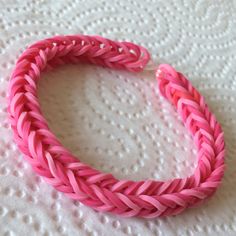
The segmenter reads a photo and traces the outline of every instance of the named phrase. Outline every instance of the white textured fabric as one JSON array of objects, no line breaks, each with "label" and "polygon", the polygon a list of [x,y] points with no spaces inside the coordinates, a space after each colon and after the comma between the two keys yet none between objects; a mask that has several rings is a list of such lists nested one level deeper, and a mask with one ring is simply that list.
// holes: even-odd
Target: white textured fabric
[{"label": "white textured fabric", "polygon": [[[169,236],[180,235],[236,235],[236,147],[236,28],[235,1],[187,1],[128,0],[86,1],[0,0],[0,174],[0,235],[54,235],[89,235],[93,236],[108,235],[165,235]],[[39,177],[35,175],[28,164],[23,159],[12,139],[12,134],[7,121],[6,106],[6,90],[10,73],[19,54],[30,44],[40,39],[58,34],[75,34],[77,33],[99,35],[117,40],[129,40],[148,47],[155,63],[169,63],[186,75],[205,97],[211,109],[222,124],[225,134],[227,149],[227,167],[224,181],[214,197],[205,204],[197,208],[191,209],[178,216],[151,220],[144,220],[136,218],[126,219],[108,214],[98,213],[79,203],[71,200],[48,185]],[[101,170],[111,172],[117,177],[138,180],[149,178],[166,180],[175,177],[183,177],[192,173],[196,164],[196,150],[188,133],[171,105],[160,96],[153,72],[144,72],[137,74],[110,70],[94,66],[68,65],[51,72],[43,74],[39,90],[39,96],[43,111],[51,128],[63,143],[67,147],[82,160]]]}]

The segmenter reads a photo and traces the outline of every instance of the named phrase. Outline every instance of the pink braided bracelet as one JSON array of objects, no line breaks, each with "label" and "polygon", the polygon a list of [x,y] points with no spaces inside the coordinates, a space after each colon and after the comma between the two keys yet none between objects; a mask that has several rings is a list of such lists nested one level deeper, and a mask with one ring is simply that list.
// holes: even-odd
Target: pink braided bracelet
[{"label": "pink braided bracelet", "polygon": [[117,69],[126,69],[133,72],[142,71],[150,58],[148,51],[144,48],[129,42],[117,42],[97,36],[74,35],[70,36],[59,36],[40,41],[27,48],[18,60],[11,77],[9,88],[9,103],[8,108],[9,118],[14,134],[14,138],[18,146],[34,170],[56,189],[98,211],[109,212],[127,217],[138,216],[148,218],[152,218],[160,216],[176,215],[188,207],[196,205],[211,196],[220,184],[224,173],[224,164],[225,144],[222,130],[214,115],[210,112],[204,98],[199,93],[181,73],[175,71],[170,65],[162,64],[156,72],[157,79],[161,94],[169,100],[176,108],[186,126],[192,135],[198,150],[198,163],[194,173],[190,176],[182,179],[178,178],[166,182],[153,180],[136,181],[116,179],[112,174],[101,172],[81,162],[64,147],[50,130],[46,121],[42,114],[37,95],[37,84],[41,72],[61,64],[85,62]]}]

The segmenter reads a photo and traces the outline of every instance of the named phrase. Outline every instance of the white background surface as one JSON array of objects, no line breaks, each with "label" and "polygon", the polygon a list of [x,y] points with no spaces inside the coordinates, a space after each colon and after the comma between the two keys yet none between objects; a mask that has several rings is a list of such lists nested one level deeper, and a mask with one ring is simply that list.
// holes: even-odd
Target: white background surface
[{"label": "white background surface", "polygon": [[[163,1],[150,0],[146,1],[123,0],[101,1],[34,1],[0,0],[0,235],[86,235],[90,236],[111,235],[132,235],[136,236],[147,235],[236,235],[236,158],[236,105],[236,7],[234,1]],[[185,74],[205,97],[212,111],[216,114],[224,129],[227,147],[227,167],[224,180],[220,188],[211,200],[198,208],[188,210],[179,216],[152,220],[144,220],[136,218],[126,219],[111,215],[98,213],[58,193],[32,172],[31,168],[23,159],[12,140],[12,134],[6,119],[6,90],[10,73],[18,56],[26,46],[40,39],[58,34],[77,34],[97,34],[116,40],[129,40],[147,47],[150,51],[156,64],[168,62]],[[196,161],[195,156],[196,152],[191,139],[172,107],[161,98],[152,72],[145,72],[138,74],[108,70],[94,66],[77,66],[61,67],[54,71],[43,75],[40,83],[39,96],[43,110],[51,128],[63,143],[67,147],[82,160],[103,171],[110,171],[117,177],[125,177],[135,180],[147,178],[157,178],[165,180],[169,178],[186,176],[193,171]]]}]

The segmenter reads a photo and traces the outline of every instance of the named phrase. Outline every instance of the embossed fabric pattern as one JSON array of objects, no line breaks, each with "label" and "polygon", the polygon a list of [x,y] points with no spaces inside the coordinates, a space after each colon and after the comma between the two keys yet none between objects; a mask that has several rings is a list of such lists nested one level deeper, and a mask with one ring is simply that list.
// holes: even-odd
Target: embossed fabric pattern
[{"label": "embossed fabric pattern", "polygon": [[[236,63],[235,28],[236,18],[234,14],[236,7],[233,1],[221,2],[187,1],[124,1],[45,1],[1,1],[0,18],[0,125],[1,132],[0,185],[0,235],[111,235],[160,235],[236,235],[236,195],[233,190],[236,183],[235,158],[236,125],[235,95],[236,85],[235,67]],[[11,71],[17,58],[27,46],[40,39],[60,34],[77,34],[75,33],[99,35],[117,40],[126,40],[145,46],[150,52],[155,63],[169,63],[185,74],[204,96],[211,109],[216,115],[224,130],[227,148],[226,163],[227,167],[223,183],[213,198],[199,207],[190,209],[178,216],[151,220],[145,220],[136,218],[124,219],[114,215],[99,213],[77,202],[69,199],[49,186],[39,177],[35,175],[18,150],[13,140],[7,117],[6,91]],[[116,71],[95,66],[78,64],[64,66],[43,75],[39,85],[39,98],[43,112],[51,129],[65,146],[82,161],[102,171],[113,173],[115,177],[140,180],[149,178],[163,180],[178,177],[182,178],[192,174],[196,166],[196,149],[190,136],[173,107],[160,96],[153,72],[145,71],[139,74],[135,74],[123,71]]]}]

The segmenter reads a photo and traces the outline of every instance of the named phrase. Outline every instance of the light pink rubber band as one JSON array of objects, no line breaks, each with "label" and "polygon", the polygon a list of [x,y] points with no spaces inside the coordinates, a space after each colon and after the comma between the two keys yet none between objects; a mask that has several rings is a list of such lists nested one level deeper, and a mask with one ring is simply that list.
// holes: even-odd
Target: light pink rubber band
[{"label": "light pink rubber band", "polygon": [[143,47],[127,42],[117,42],[97,36],[74,35],[70,36],[59,36],[40,41],[27,48],[18,60],[11,77],[9,88],[9,104],[8,108],[10,124],[14,132],[14,139],[27,160],[35,171],[59,191],[63,192],[72,199],[76,199],[98,211],[109,212],[127,217],[138,216],[148,218],[152,218],[160,216],[176,215],[191,206],[198,204],[213,194],[221,182],[224,172],[224,164],[225,144],[222,130],[214,115],[210,112],[204,98],[199,93],[181,73],[177,72],[169,65],[165,64],[159,66],[156,75],[161,94],[169,100],[176,108],[186,126],[192,135],[198,151],[198,163],[193,175],[182,179],[177,178],[166,182],[153,180],[136,181],[116,179],[112,174],[101,172],[81,162],[64,147],[50,130],[46,121],[42,114],[37,95],[37,85],[41,72],[59,65],[70,63],[78,63],[85,62],[117,69],[124,69],[134,72],[142,71],[150,58],[148,51]]}]

